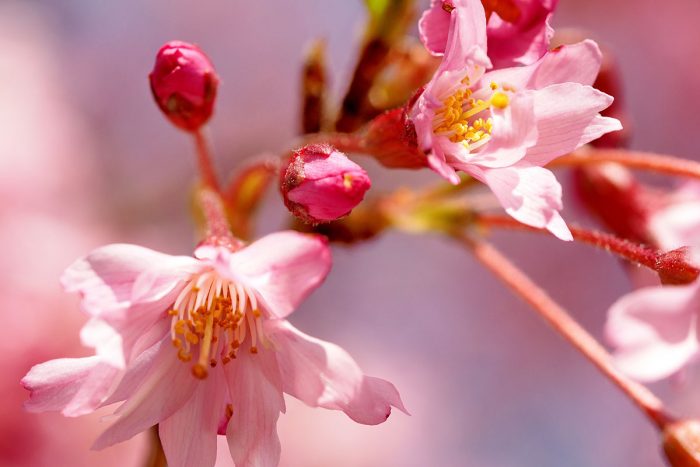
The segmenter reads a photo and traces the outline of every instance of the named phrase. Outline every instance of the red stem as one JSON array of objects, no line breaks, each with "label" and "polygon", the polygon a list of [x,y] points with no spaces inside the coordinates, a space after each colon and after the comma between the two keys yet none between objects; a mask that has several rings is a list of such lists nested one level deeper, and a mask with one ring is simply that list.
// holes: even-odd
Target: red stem
[{"label": "red stem", "polygon": [[[652,248],[623,239],[611,234],[574,226],[568,226],[575,240],[609,251],[627,260],[646,266],[659,274],[664,283],[683,284],[693,282],[698,276],[699,270],[687,262],[679,250],[667,253],[659,252]],[[474,222],[481,226],[513,229],[548,234],[546,230],[528,226],[512,218],[506,216],[482,214],[475,214]]]},{"label": "red stem", "polygon": [[541,288],[489,243],[475,239],[463,234],[456,233],[452,235],[461,243],[469,248],[477,259],[517,295],[525,301],[558,333],[597,367],[599,371],[619,388],[658,428],[662,429],[674,419],[666,413],[662,402],[644,386],[628,378],[614,367],[607,351]]},{"label": "red stem", "polygon": [[196,150],[197,154],[198,168],[204,185],[218,193],[220,192],[220,186],[215,172],[212,165],[211,152],[207,138],[201,128],[192,133],[195,140]]},{"label": "red stem", "polygon": [[700,163],[693,161],[666,155],[618,149],[595,149],[587,148],[558,158],[547,166],[551,168],[569,166],[578,166],[608,162],[615,162],[631,168],[673,175],[685,176],[700,179]]}]

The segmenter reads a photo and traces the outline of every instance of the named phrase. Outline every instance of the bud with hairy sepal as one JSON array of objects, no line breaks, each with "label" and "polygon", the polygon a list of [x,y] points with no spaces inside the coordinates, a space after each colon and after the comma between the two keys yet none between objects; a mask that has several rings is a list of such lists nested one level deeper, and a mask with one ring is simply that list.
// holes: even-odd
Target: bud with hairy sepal
[{"label": "bud with hairy sepal", "polygon": [[333,221],[350,213],[362,200],[366,191],[370,188],[371,182],[365,170],[328,144],[312,144],[295,151],[281,175],[281,189],[286,207],[296,216],[305,222],[313,224]]},{"label": "bud with hairy sepal", "polygon": [[180,41],[170,41],[161,47],[157,54],[153,71],[149,75],[150,86],[155,100],[161,110],[174,125],[186,131],[197,131],[212,115],[219,79],[209,58],[198,46]]}]

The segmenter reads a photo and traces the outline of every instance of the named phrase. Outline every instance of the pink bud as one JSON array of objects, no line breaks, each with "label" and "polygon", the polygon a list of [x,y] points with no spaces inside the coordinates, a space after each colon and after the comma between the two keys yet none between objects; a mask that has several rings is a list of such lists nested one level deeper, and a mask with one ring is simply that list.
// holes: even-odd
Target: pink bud
[{"label": "pink bud", "polygon": [[282,173],[281,188],[285,204],[294,215],[309,223],[329,222],[349,214],[354,207],[362,201],[365,193],[371,186],[371,182],[365,170],[329,145],[319,144],[306,146],[294,152],[285,171]]},{"label": "pink bud", "polygon": [[173,124],[186,131],[195,131],[205,123],[211,117],[219,79],[210,60],[201,49],[194,45],[180,41],[171,41],[162,46],[157,54],[154,68],[149,77],[152,92],[158,106]]}]

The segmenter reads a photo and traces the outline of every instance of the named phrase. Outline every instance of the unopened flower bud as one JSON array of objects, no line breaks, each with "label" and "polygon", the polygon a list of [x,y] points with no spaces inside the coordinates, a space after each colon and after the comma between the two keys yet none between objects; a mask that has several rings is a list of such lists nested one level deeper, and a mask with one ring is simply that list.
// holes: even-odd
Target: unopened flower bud
[{"label": "unopened flower bud", "polygon": [[211,116],[216,95],[219,79],[210,60],[200,48],[192,44],[179,41],[171,41],[162,46],[157,54],[154,68],[149,77],[152,92],[158,106],[173,124],[186,131],[195,131],[205,123]]},{"label": "unopened flower bud", "polygon": [[328,144],[317,144],[306,146],[294,152],[287,167],[282,174],[281,189],[285,204],[292,213],[305,222],[314,224],[333,221],[350,213],[352,209],[362,201],[365,193],[371,186],[371,182],[365,170]]}]

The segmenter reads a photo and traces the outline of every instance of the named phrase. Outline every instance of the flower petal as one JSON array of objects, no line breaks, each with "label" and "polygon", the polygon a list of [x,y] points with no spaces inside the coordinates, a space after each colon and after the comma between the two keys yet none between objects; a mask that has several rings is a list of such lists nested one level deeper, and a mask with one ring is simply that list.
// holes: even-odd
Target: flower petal
[{"label": "flower petal", "polygon": [[491,62],[487,54],[487,41],[485,11],[480,1],[466,0],[453,0],[454,8],[450,14],[451,19],[445,52],[443,60],[439,67],[440,71],[457,70],[478,67],[483,70],[491,67]]},{"label": "flower petal", "polygon": [[525,0],[515,2],[520,14],[516,21],[507,21],[501,18],[496,14],[492,14],[487,26],[489,55],[496,68],[518,65],[527,65],[536,61],[546,53],[553,31],[549,24],[551,16],[557,2],[544,0]]},{"label": "flower petal", "polygon": [[561,46],[549,52],[532,65],[497,70],[485,74],[483,79],[487,82],[495,82],[500,85],[507,84],[519,90],[524,89],[540,89],[555,84],[572,82],[587,85],[592,85],[598,74],[602,60],[602,54],[597,44],[589,39],[576,44]]},{"label": "flower petal", "polygon": [[341,348],[331,343],[325,342],[302,333],[285,320],[269,320],[266,324],[266,334],[276,345],[284,391],[311,406],[344,411],[351,418],[359,423],[374,425],[385,421],[390,414],[392,405],[407,414],[398,392],[392,384],[382,379],[365,376],[350,355]]},{"label": "flower petal", "polygon": [[276,317],[284,317],[291,313],[325,278],[331,267],[331,259],[330,250],[324,237],[286,231],[271,234],[232,254],[225,269],[220,272],[229,276],[234,280],[239,280],[258,292],[268,311]]},{"label": "flower petal", "polygon": [[263,360],[274,360],[275,356],[272,351],[263,351],[255,356],[242,351],[237,359],[224,367],[226,375],[233,408],[233,412],[227,428],[227,437],[230,451],[236,467],[275,467],[279,462],[281,447],[277,432],[277,422],[280,412],[284,411],[284,401],[281,387],[270,380],[264,369],[265,366],[271,366],[272,362]]},{"label": "flower petal", "polygon": [[217,442],[217,433],[220,417],[224,410],[224,400],[226,392],[226,386],[223,370],[219,367],[210,372],[206,380],[198,383],[193,395],[187,403],[170,417],[160,422],[159,427],[159,434],[169,467],[183,467],[196,466],[209,467],[214,466],[216,460]]},{"label": "flower petal", "polygon": [[533,93],[529,92],[523,92],[515,95],[504,109],[492,109],[493,127],[490,140],[483,150],[469,156],[468,163],[492,168],[505,167],[513,165],[524,157],[529,147],[533,146],[537,140],[537,122],[535,117]]},{"label": "flower petal", "polygon": [[681,286],[647,287],[630,293],[622,297],[610,308],[606,325],[606,337],[616,348],[615,361],[619,368],[633,378],[643,381],[654,381],[673,375],[697,355],[700,348],[698,341],[698,310],[700,306],[700,283]]},{"label": "flower petal", "polygon": [[155,357],[151,370],[142,383],[126,402],[117,409],[118,420],[105,431],[94,443],[93,449],[100,449],[128,439],[140,432],[166,419],[182,407],[191,397],[198,381],[191,375],[189,365],[185,365],[177,359],[175,350],[169,346],[163,344]]},{"label": "flower petal", "polygon": [[534,108],[538,134],[537,143],[528,150],[524,160],[539,166],[545,165],[555,158],[570,152],[608,132],[620,130],[622,126],[618,120],[612,118],[599,116],[599,112],[609,106],[614,101],[612,97],[593,88],[575,83],[564,83],[549,86],[534,92]]},{"label": "flower petal", "polygon": [[41,364],[35,365],[21,381],[22,386],[30,392],[30,399],[25,402],[25,409],[31,412],[60,411],[66,416],[74,417],[86,414],[95,410],[108,395],[121,374],[120,370],[103,362],[100,358],[95,356],[84,358],[68,358],[52,360]]},{"label": "flower petal", "polygon": [[[182,275],[194,273],[201,268],[201,263],[190,257],[168,255],[135,245],[121,244],[112,244],[94,250],[84,258],[74,262],[64,273],[60,281],[68,292],[81,292],[83,309],[90,314],[99,316],[115,309],[121,309],[135,301],[146,301],[153,298],[158,299],[164,294],[163,286],[173,285]],[[148,280],[139,277],[148,272]]]},{"label": "flower petal", "polygon": [[559,213],[562,208],[561,196],[562,190],[553,173],[545,168],[532,166],[524,162],[510,167],[494,169],[478,169],[473,167],[469,168],[469,173],[488,185],[508,214],[524,224],[539,228],[545,228],[562,240],[569,241],[573,239],[570,232]]},{"label": "flower petal", "polygon": [[442,8],[443,0],[432,0],[429,8],[425,10],[420,19],[418,24],[420,39],[431,54],[438,56],[442,56],[445,51],[447,43],[451,20],[451,14]]}]

